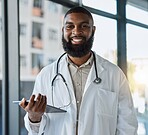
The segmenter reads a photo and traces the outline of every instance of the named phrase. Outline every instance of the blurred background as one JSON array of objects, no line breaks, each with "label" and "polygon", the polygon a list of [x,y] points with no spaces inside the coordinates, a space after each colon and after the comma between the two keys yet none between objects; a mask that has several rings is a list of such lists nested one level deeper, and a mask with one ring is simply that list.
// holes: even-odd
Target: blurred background
[{"label": "blurred background", "polygon": [[25,112],[16,105],[12,104],[12,100],[19,100],[24,97],[28,99],[31,95],[35,79],[38,73],[44,66],[53,62],[59,56],[64,52],[61,44],[62,24],[63,17],[65,13],[69,8],[77,5],[84,6],[92,12],[95,21],[95,25],[97,28],[94,41],[93,50],[100,55],[119,66],[127,76],[131,90],[138,121],[138,135],[148,135],[148,0],[81,0],[14,0],[16,1],[8,0],[0,0],[0,135],[23,135],[27,135],[27,131],[24,127],[24,123],[23,119]]}]

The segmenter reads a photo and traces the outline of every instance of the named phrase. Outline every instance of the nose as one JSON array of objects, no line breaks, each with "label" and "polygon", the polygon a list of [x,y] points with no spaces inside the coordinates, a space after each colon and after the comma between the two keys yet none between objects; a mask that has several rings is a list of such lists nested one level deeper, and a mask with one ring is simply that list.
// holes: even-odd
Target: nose
[{"label": "nose", "polygon": [[75,26],[72,31],[72,34],[75,35],[81,35],[83,32],[81,28],[77,26]]}]

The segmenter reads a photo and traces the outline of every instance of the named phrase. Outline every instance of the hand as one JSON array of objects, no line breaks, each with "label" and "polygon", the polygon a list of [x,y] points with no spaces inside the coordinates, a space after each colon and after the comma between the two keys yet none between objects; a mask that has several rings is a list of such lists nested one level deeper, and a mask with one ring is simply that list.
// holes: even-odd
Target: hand
[{"label": "hand", "polygon": [[23,98],[20,104],[21,107],[27,112],[28,112],[28,116],[31,122],[32,122],[36,123],[41,121],[42,116],[44,113],[46,109],[47,101],[47,100],[46,96],[44,96],[40,94],[39,93],[36,99],[36,102],[35,99],[35,95],[32,95],[30,98],[30,102],[28,103],[25,98]]}]

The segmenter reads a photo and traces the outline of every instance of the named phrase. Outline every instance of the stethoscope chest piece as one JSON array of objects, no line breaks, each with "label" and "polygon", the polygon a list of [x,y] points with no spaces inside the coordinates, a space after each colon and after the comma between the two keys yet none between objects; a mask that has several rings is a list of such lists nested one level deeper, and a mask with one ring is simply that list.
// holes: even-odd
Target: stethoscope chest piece
[{"label": "stethoscope chest piece", "polygon": [[94,83],[98,84],[101,83],[102,79],[101,81],[101,78],[96,78],[94,81]]}]

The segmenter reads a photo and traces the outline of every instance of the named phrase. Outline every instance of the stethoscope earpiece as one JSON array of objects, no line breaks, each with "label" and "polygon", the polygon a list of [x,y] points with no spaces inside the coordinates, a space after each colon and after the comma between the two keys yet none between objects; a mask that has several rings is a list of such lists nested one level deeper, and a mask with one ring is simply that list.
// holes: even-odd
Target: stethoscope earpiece
[{"label": "stethoscope earpiece", "polygon": [[94,81],[94,83],[98,84],[101,83],[102,79],[101,81],[101,78],[96,78]]}]

